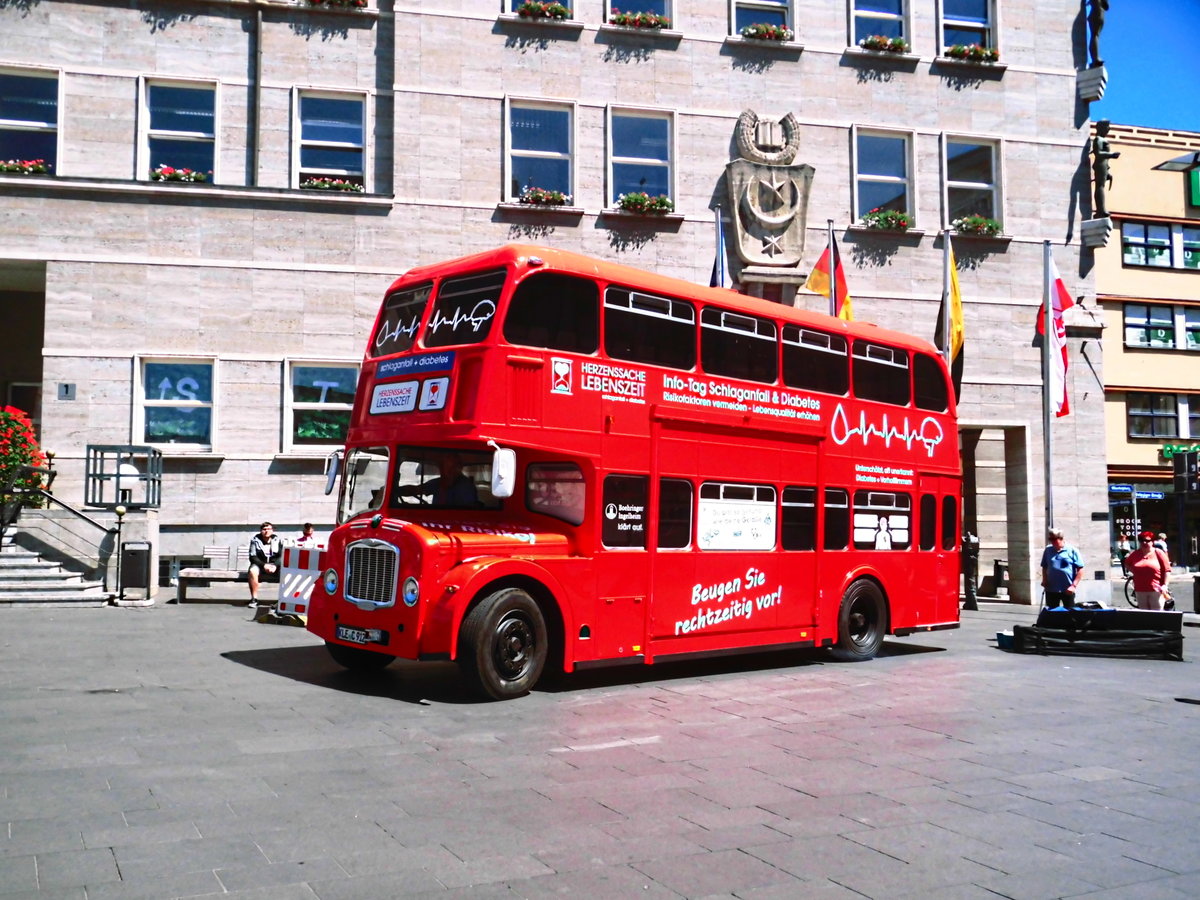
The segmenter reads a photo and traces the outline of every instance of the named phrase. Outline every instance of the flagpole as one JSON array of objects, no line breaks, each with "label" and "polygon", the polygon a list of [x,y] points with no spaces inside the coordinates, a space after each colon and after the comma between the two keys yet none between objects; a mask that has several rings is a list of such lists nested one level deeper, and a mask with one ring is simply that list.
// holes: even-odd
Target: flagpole
[{"label": "flagpole", "polygon": [[1047,530],[1054,527],[1052,467],[1052,458],[1051,407],[1053,400],[1050,396],[1050,361],[1051,330],[1054,326],[1053,305],[1050,270],[1051,266],[1051,242],[1046,239],[1043,243],[1043,267],[1044,271],[1043,284],[1044,330],[1042,343],[1043,379],[1043,430],[1045,497],[1045,518]]},{"label": "flagpole", "polygon": [[830,302],[830,315],[836,317],[838,313],[838,289],[836,267],[833,248],[834,235],[833,231],[834,221],[831,217],[827,222],[827,245],[829,254]]},{"label": "flagpole", "polygon": [[943,286],[942,305],[943,309],[941,337],[944,355],[948,368],[952,362],[952,350],[950,338],[952,316],[950,291],[950,234],[949,230],[943,230]]}]

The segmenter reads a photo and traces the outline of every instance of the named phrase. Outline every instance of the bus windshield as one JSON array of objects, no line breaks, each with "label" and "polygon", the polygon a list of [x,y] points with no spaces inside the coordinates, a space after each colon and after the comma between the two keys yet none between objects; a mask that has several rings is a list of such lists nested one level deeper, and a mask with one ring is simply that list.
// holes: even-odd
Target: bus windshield
[{"label": "bus windshield", "polygon": [[387,447],[361,447],[350,449],[346,459],[343,486],[340,497],[338,522],[344,522],[361,513],[382,508],[388,468],[389,452]]},{"label": "bus windshield", "polygon": [[397,451],[396,473],[392,493],[392,505],[401,508],[421,507],[433,509],[499,509],[500,501],[491,496],[492,454],[484,452],[463,451],[445,448],[399,447]]}]

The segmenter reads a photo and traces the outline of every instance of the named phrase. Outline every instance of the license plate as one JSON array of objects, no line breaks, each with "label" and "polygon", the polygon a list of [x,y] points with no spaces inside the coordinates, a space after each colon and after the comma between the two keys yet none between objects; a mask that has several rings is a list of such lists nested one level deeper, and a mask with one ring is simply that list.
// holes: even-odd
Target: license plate
[{"label": "license plate", "polygon": [[380,629],[363,629],[342,625],[338,625],[336,629],[336,639],[346,642],[358,644],[381,643],[383,635]]}]

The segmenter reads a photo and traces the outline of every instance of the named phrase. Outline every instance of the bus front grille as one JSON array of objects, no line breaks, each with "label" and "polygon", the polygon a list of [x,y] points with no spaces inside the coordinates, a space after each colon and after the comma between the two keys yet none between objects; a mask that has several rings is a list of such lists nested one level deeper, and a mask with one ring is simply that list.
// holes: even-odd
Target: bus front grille
[{"label": "bus front grille", "polygon": [[399,549],[390,544],[372,539],[351,544],[347,549],[345,597],[352,602],[364,601],[381,606],[391,606],[395,601]]}]

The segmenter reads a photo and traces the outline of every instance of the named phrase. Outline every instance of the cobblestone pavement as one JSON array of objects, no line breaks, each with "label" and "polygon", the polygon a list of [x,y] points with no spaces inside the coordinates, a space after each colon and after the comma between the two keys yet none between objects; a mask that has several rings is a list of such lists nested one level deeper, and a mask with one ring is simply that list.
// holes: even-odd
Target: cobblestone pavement
[{"label": "cobblestone pavement", "polygon": [[370,681],[343,673],[304,629],[249,623],[246,609],[212,604],[142,609],[0,610],[0,898],[158,898],[214,895],[273,900],[421,897],[871,898],[936,900],[986,898],[1194,898],[1200,895],[1200,767],[1200,692],[1190,640],[1183,661],[1017,655],[996,649],[996,631],[1031,619],[1031,609],[984,603],[958,630],[889,641],[881,658],[862,664],[833,664],[816,652],[588,673],[508,703],[477,703],[465,693],[452,666],[398,663]]}]

